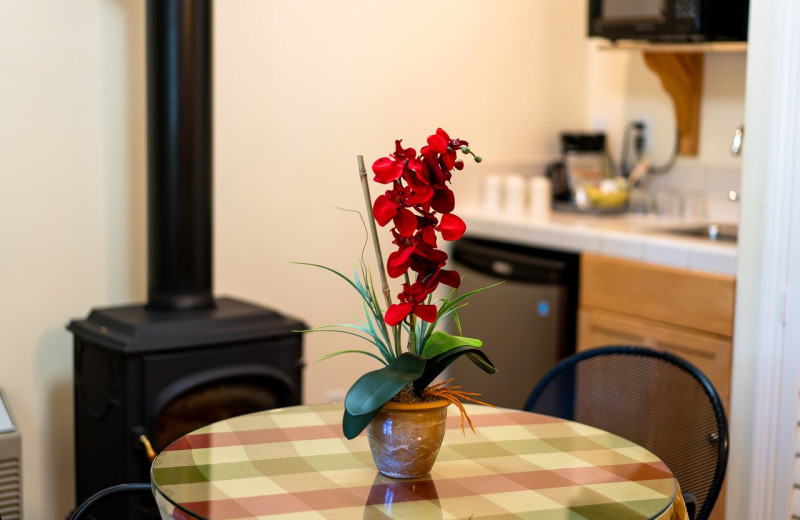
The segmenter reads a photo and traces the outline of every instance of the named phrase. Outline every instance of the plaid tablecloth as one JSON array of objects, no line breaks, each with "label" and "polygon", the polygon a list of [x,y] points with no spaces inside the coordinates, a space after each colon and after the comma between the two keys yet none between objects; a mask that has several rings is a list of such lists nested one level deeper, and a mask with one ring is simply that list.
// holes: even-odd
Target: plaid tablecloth
[{"label": "plaid tablecloth", "polygon": [[683,520],[687,515],[675,479],[665,464],[647,450],[619,437],[582,424],[514,410],[467,406],[478,432],[462,434],[458,411],[451,406],[445,440],[430,476],[402,481],[382,476],[374,467],[365,435],[346,441],[341,431],[342,407],[339,403],[285,408],[238,417],[212,424],[177,440],[154,459],[151,478],[162,517],[166,520],[199,519],[215,520],[276,519],[471,519],[530,518],[546,520],[646,519]]}]

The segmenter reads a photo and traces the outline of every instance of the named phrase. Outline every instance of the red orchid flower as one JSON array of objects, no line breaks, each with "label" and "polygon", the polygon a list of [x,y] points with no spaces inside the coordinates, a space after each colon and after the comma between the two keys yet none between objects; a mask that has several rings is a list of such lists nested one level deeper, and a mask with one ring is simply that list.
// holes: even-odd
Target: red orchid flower
[{"label": "red orchid flower", "polygon": [[436,228],[436,230],[440,231],[444,240],[453,241],[460,239],[466,231],[466,225],[461,218],[451,213],[442,215],[440,223]]},{"label": "red orchid flower", "polygon": [[385,184],[390,183],[398,179],[402,176],[404,169],[404,161],[398,161],[390,157],[384,157],[374,161],[372,168],[375,175],[374,181]]},{"label": "red orchid flower", "polygon": [[395,140],[395,152],[393,155],[398,159],[404,160],[407,159],[412,159],[416,157],[416,152],[414,148],[404,148],[401,146],[402,140]]},{"label": "red orchid flower", "polygon": [[[460,284],[460,276],[456,271],[444,269],[449,255],[437,247],[438,236],[447,241],[459,240],[467,230],[464,221],[452,213],[455,206],[455,197],[448,185],[451,181],[453,170],[462,170],[463,162],[456,157],[458,152],[471,154],[467,141],[452,138],[440,127],[434,134],[429,136],[418,157],[414,148],[403,148],[401,140],[396,140],[394,152],[373,162],[375,181],[384,184],[393,184],[392,188],[376,199],[373,205],[374,218],[379,225],[385,226],[392,222],[393,244],[398,247],[387,258],[387,274],[393,278],[405,275],[406,281],[396,303],[389,306],[384,317],[388,325],[396,325],[412,315],[429,322],[436,322],[436,305],[424,304],[425,299],[442,283],[456,289]],[[410,281],[410,272],[416,273],[415,281]]]},{"label": "red orchid flower", "polygon": [[411,314],[413,314],[425,321],[432,323],[436,321],[438,311],[436,305],[426,304],[423,303],[430,292],[423,287],[419,282],[409,285],[403,283],[403,291],[397,296],[401,303],[392,305],[386,310],[385,318],[387,325],[393,326],[398,324]]},{"label": "red orchid flower", "polygon": [[406,204],[407,198],[402,188],[387,191],[376,199],[373,208],[373,212],[376,222],[381,226],[385,226],[388,222],[393,221],[396,230],[403,236],[409,237],[413,236],[417,224],[417,220],[413,213],[407,209]]}]

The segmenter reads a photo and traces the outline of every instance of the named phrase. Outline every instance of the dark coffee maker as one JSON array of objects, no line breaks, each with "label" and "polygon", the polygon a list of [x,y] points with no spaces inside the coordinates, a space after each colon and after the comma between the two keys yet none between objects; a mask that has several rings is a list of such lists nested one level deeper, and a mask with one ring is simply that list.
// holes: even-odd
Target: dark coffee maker
[{"label": "dark coffee maker", "polygon": [[605,149],[605,133],[578,133],[566,132],[560,134],[561,149],[562,159],[547,166],[546,175],[551,181],[554,201],[572,205],[576,204],[575,195],[581,186],[587,183],[599,181],[613,176],[612,167]]}]

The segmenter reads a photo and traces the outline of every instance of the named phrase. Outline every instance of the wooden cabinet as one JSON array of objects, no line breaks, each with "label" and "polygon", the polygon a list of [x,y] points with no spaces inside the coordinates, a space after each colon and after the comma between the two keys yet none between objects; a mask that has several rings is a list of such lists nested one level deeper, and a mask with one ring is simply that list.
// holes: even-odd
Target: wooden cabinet
[{"label": "wooden cabinet", "polygon": [[[672,268],[592,254],[583,254],[581,258],[577,346],[579,351],[605,345],[642,345],[673,353],[691,362],[707,375],[717,390],[728,412],[729,405],[735,285],[735,279],[730,276]],[[724,487],[710,518],[716,520],[724,519]]]},{"label": "wooden cabinet", "polygon": [[710,378],[727,409],[730,391],[731,339],[663,324],[651,321],[596,309],[580,308],[579,315],[578,349],[582,350],[601,345],[638,345],[651,347],[678,355],[696,366]]},{"label": "wooden cabinet", "polygon": [[585,254],[581,256],[578,332],[578,351],[609,344],[631,344],[649,346],[670,352],[685,358],[703,371],[716,387],[727,408],[729,397],[735,287],[735,280],[732,276],[680,269],[592,254]]}]

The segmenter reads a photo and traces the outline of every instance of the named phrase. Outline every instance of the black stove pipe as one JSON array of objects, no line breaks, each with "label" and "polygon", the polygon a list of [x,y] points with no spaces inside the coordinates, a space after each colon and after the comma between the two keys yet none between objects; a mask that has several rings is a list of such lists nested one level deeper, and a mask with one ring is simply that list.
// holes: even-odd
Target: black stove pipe
[{"label": "black stove pipe", "polygon": [[215,304],[212,292],[212,86],[211,41],[212,13],[210,0],[147,0],[146,27],[147,57],[148,202],[148,310],[188,310],[212,308]]}]

